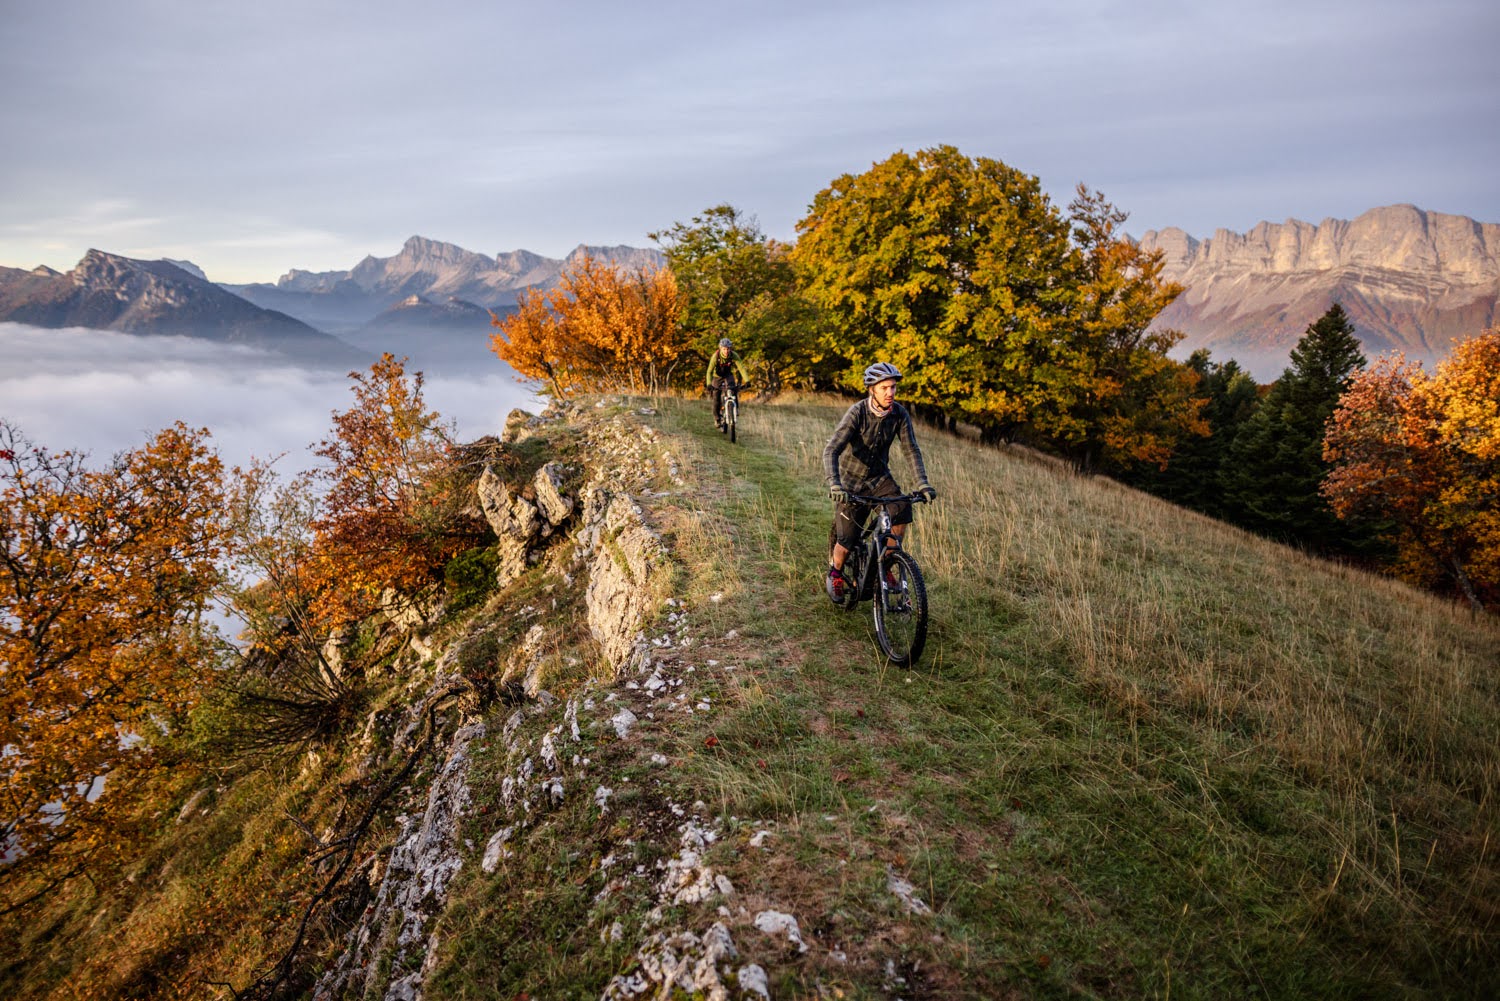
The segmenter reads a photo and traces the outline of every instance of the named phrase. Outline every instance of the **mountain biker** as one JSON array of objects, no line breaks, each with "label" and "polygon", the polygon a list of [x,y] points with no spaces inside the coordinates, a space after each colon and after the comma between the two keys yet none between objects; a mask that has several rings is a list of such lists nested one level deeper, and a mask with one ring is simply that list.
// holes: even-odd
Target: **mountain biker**
[{"label": "mountain biker", "polygon": [[723,392],[726,386],[739,386],[747,381],[745,370],[738,353],[733,350],[732,341],[726,337],[719,340],[717,350],[710,358],[705,375],[705,386],[711,393],[716,424],[721,430],[725,427],[722,411],[722,402]]},{"label": "mountain biker", "polygon": [[[867,396],[847,410],[824,449],[823,462],[827,485],[836,510],[831,536],[832,545],[826,587],[831,600],[841,603],[852,583],[841,573],[849,550],[858,544],[861,527],[869,513],[869,506],[850,502],[850,494],[885,497],[903,494],[891,475],[889,464],[890,446],[900,437],[920,492],[928,502],[936,497],[936,491],[930,486],[909,411],[895,400],[896,387],[903,375],[887,362],[875,362],[862,373]],[[911,502],[903,501],[884,505],[891,516],[893,540],[888,545],[895,549],[912,520]]]}]

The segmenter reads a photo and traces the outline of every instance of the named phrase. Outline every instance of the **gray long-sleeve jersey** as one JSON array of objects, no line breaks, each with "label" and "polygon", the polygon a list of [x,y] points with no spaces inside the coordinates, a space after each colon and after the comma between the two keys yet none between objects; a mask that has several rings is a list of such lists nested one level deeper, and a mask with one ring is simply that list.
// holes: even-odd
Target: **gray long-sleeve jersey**
[{"label": "gray long-sleeve jersey", "polygon": [[841,420],[824,450],[823,463],[827,485],[831,488],[842,486],[856,493],[869,493],[881,478],[890,475],[889,454],[892,443],[900,436],[919,488],[928,485],[928,480],[922,455],[915,438],[913,423],[909,413],[901,404],[894,402],[884,418],[874,417],[867,398],[850,407]]}]

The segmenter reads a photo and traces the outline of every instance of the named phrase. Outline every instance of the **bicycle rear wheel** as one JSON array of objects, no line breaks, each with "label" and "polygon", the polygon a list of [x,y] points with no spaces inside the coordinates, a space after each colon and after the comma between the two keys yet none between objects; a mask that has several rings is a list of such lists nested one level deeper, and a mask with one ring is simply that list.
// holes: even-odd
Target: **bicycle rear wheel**
[{"label": "bicycle rear wheel", "polygon": [[891,663],[900,666],[909,666],[915,663],[922,651],[927,634],[928,612],[924,581],[919,566],[909,553],[898,549],[883,553],[872,609],[878,642]]}]

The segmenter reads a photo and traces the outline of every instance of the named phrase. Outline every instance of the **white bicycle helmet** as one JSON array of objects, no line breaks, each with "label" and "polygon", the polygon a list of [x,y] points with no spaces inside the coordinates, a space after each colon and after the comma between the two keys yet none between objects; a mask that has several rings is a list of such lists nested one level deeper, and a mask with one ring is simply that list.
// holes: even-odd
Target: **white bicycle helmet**
[{"label": "white bicycle helmet", "polygon": [[732,347],[732,341],[728,337],[724,338],[721,338],[719,342],[717,346],[727,348]]},{"label": "white bicycle helmet", "polygon": [[866,368],[863,374],[864,387],[868,388],[880,382],[893,379],[899,382],[902,378],[901,372],[894,366],[885,362],[877,362]]}]

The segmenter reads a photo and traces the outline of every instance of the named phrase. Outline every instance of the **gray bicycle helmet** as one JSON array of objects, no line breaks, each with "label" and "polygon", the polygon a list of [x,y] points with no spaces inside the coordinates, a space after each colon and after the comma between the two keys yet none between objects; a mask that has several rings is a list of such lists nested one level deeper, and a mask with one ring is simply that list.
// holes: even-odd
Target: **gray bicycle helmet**
[{"label": "gray bicycle helmet", "polygon": [[725,338],[721,338],[718,343],[718,347],[732,347],[732,341],[727,337]]},{"label": "gray bicycle helmet", "polygon": [[877,362],[866,368],[863,374],[864,387],[868,388],[880,382],[893,379],[897,381],[901,380],[902,376],[899,370],[889,363],[885,362]]}]

